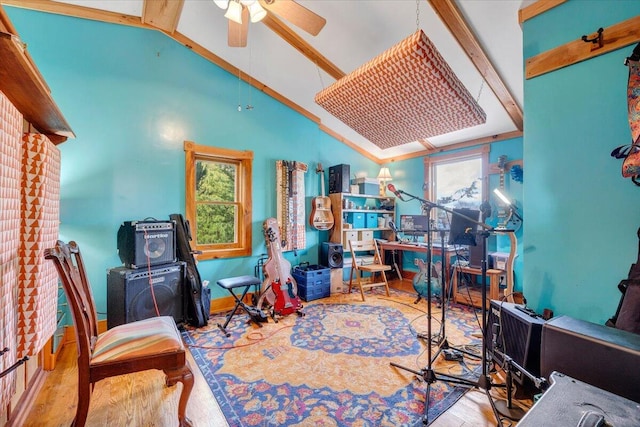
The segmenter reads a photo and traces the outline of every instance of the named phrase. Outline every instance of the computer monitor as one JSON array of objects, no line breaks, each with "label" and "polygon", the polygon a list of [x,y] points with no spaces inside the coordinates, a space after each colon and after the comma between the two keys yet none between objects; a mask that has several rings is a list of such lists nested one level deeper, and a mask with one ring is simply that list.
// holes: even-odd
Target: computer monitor
[{"label": "computer monitor", "polygon": [[449,239],[449,244],[463,245],[476,246],[476,234],[478,227],[478,223],[480,214],[479,210],[464,208],[454,208],[451,220]]},{"label": "computer monitor", "polygon": [[400,231],[407,235],[422,235],[428,231],[429,222],[429,217],[425,215],[400,215]]}]

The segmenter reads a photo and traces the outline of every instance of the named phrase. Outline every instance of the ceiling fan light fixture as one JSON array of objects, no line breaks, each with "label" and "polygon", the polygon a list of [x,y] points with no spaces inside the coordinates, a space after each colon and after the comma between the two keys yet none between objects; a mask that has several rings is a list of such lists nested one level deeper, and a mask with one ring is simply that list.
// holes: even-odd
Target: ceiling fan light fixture
[{"label": "ceiling fan light fixture", "polygon": [[214,3],[220,8],[226,10],[229,4],[229,0],[213,0]]},{"label": "ceiling fan light fixture", "polygon": [[254,1],[247,5],[250,15],[250,19],[252,23],[256,23],[262,20],[267,14],[266,10],[262,7],[258,1]]},{"label": "ceiling fan light fixture", "polygon": [[229,2],[227,11],[224,16],[228,19],[242,25],[242,6],[237,0],[233,0]]}]

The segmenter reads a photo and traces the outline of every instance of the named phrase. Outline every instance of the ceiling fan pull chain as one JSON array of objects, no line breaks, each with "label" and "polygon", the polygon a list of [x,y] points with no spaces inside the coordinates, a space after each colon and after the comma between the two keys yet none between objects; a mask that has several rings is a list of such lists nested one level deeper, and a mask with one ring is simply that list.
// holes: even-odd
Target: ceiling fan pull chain
[{"label": "ceiling fan pull chain", "polygon": [[322,90],[323,89],[325,88],[321,73],[320,69],[316,60],[315,63],[317,71],[321,85]]},{"label": "ceiling fan pull chain", "polygon": [[252,86],[251,82],[252,70],[252,49],[250,43],[249,46],[249,64],[248,85],[249,83],[248,92],[248,103],[246,107],[246,110],[253,110],[252,99]]},{"label": "ceiling fan pull chain", "polygon": [[481,80],[481,85],[476,99],[476,103],[479,103],[479,100],[484,86],[485,80],[483,77]]},{"label": "ceiling fan pull chain", "polygon": [[241,71],[239,67],[238,70],[238,105],[237,109],[239,113],[240,112],[242,111],[241,100]]}]

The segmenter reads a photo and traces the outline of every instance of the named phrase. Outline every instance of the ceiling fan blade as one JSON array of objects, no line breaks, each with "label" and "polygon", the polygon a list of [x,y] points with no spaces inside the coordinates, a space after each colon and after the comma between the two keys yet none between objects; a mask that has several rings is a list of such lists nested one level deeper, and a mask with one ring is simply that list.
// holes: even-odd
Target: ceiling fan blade
[{"label": "ceiling fan blade", "polygon": [[243,6],[242,11],[242,24],[239,24],[229,19],[228,22],[228,47],[246,47],[247,43],[247,38],[249,23],[249,12],[247,7]]},{"label": "ceiling fan blade", "polygon": [[261,5],[270,12],[272,12],[312,35],[317,35],[326,23],[326,19],[320,16],[303,6],[292,0],[260,0]]}]

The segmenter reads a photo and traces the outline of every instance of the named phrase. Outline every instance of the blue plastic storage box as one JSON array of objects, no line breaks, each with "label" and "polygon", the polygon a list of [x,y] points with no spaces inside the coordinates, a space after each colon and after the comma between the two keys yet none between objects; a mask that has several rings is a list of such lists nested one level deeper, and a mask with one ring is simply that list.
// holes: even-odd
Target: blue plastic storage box
[{"label": "blue plastic storage box", "polygon": [[298,288],[298,296],[306,302],[322,298],[329,297],[331,292],[331,272],[330,268],[318,265],[301,265],[295,267],[292,272],[293,277],[296,281]]}]

